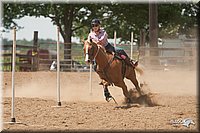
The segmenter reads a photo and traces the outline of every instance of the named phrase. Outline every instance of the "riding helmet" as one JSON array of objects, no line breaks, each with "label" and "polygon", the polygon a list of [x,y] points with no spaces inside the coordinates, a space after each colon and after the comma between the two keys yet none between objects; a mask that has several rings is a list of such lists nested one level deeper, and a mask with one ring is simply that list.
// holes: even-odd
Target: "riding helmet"
[{"label": "riding helmet", "polygon": [[100,24],[100,20],[98,19],[93,19],[91,23],[91,25],[98,24],[99,25]]}]

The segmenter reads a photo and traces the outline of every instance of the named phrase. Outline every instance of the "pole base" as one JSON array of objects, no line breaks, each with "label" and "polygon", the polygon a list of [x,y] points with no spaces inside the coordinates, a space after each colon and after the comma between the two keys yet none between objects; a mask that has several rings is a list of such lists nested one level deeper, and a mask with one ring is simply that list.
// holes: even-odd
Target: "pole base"
[{"label": "pole base", "polygon": [[2,122],[5,124],[19,124],[28,125],[24,123],[18,121],[17,123],[15,118],[11,118],[11,121],[9,122]]},{"label": "pole base", "polygon": [[58,106],[61,106],[61,102],[58,102]]},{"label": "pole base", "polygon": [[11,122],[15,123],[16,121],[16,119],[15,118],[11,118]]}]

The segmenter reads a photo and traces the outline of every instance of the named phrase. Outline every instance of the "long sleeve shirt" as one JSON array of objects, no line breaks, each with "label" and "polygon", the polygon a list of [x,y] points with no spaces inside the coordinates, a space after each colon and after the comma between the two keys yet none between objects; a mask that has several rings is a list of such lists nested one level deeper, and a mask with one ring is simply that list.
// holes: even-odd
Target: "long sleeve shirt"
[{"label": "long sleeve shirt", "polygon": [[108,36],[105,30],[101,29],[100,30],[98,34],[97,34],[93,31],[90,32],[88,36],[88,40],[92,39],[93,40],[96,42],[98,43],[96,44],[99,44],[104,47],[108,44],[108,39],[107,38]]}]

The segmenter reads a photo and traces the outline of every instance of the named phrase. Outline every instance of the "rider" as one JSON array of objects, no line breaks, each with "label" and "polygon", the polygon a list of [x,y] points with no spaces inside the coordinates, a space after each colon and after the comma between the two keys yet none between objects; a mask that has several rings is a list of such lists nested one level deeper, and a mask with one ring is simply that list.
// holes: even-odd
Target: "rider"
[{"label": "rider", "polygon": [[128,56],[125,52],[124,50],[120,49],[116,49],[109,43],[107,38],[108,36],[105,30],[102,29],[100,24],[101,24],[99,19],[93,19],[91,23],[92,29],[88,36],[88,40],[90,41],[91,39],[93,42],[102,46],[106,49],[106,51],[112,54],[117,54],[115,53],[119,54],[120,57],[125,60],[126,64],[127,64],[134,67],[137,66],[137,62],[135,63],[133,63],[133,62]]}]

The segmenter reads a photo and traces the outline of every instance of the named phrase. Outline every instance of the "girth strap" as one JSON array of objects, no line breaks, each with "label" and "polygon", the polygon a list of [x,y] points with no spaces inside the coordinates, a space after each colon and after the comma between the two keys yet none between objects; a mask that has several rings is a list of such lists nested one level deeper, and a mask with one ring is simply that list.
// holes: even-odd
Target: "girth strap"
[{"label": "girth strap", "polygon": [[113,82],[110,76],[107,71],[110,66],[111,63],[116,59],[121,60],[122,63],[122,67],[121,72],[124,80],[126,69],[126,64],[124,60],[122,59],[118,59],[120,58],[115,55],[114,57],[110,59],[110,60],[102,71],[104,76],[105,76],[107,83],[108,81],[110,85],[111,84],[113,87]]},{"label": "girth strap", "polygon": [[124,80],[126,69],[126,64],[124,60],[120,60],[122,61],[122,74]]}]

